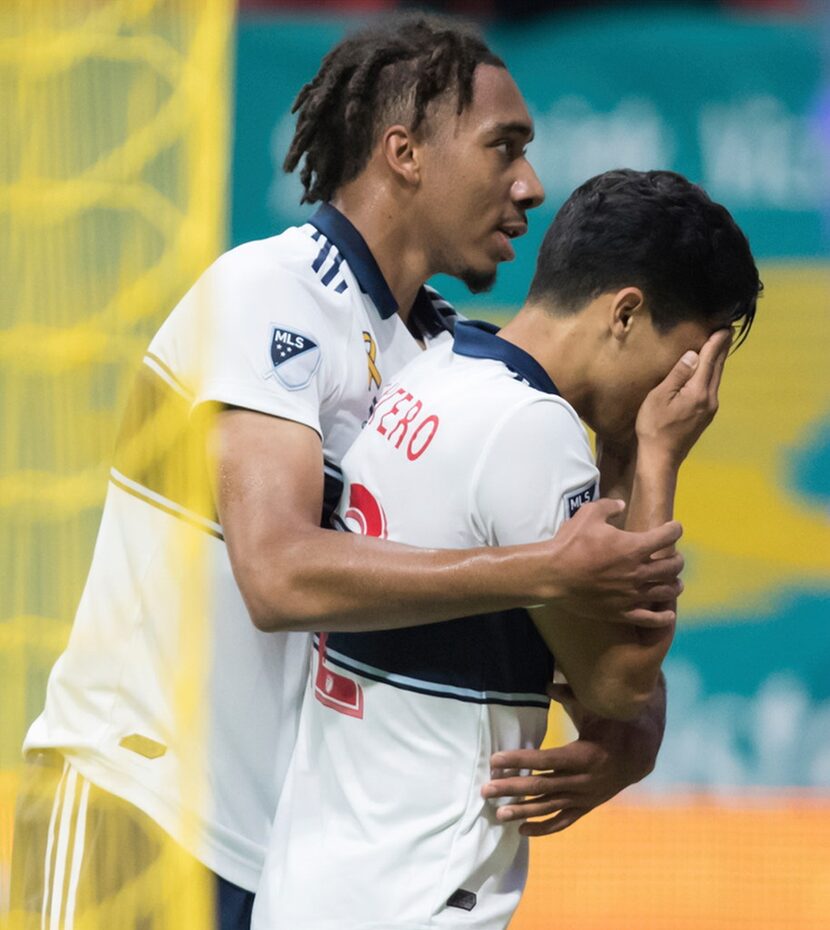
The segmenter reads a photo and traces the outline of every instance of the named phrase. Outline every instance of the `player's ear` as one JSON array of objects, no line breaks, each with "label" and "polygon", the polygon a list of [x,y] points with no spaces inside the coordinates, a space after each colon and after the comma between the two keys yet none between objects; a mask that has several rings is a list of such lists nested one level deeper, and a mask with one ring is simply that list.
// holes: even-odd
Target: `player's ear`
[{"label": "player's ear", "polygon": [[622,341],[626,339],[637,322],[645,316],[645,303],[643,293],[639,287],[626,287],[615,293],[611,297],[609,308],[611,333],[615,339]]},{"label": "player's ear", "polygon": [[382,152],[388,166],[400,180],[409,185],[417,185],[420,181],[420,159],[419,150],[412,132],[402,125],[395,125],[387,128],[382,137],[381,144]]}]

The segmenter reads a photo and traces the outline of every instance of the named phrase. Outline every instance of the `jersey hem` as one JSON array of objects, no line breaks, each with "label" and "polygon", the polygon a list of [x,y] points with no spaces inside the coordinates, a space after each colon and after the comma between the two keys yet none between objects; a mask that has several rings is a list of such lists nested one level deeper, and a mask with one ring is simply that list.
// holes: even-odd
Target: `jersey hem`
[{"label": "jersey hem", "polygon": [[41,749],[57,749],[85,779],[98,788],[116,796],[135,806],[153,820],[191,855],[214,873],[247,891],[256,892],[264,863],[265,849],[261,849],[259,866],[227,849],[222,842],[222,836],[229,833],[218,825],[204,824],[201,844],[189,841],[183,834],[175,805],[137,781],[128,772],[108,766],[99,759],[93,759],[71,749],[41,741],[25,746],[24,752]]}]

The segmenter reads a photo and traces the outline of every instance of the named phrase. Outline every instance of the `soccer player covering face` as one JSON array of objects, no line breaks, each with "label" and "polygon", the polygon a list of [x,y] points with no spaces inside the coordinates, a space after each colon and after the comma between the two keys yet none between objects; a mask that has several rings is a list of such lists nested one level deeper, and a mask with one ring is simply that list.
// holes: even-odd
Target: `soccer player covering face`
[{"label": "soccer player covering face", "polygon": [[[340,460],[402,366],[425,350],[450,341],[454,313],[424,282],[438,271],[459,276],[475,290],[488,286],[544,192],[523,151],[533,132],[525,103],[505,67],[476,36],[444,22],[415,18],[373,29],[338,44],[299,97],[297,130],[286,165],[301,168],[306,200],[322,204],[308,223],[219,257],[170,315],[151,343],[126,412],[90,573],[70,641],[50,676],[45,711],[31,727],[24,746],[32,764],[20,800],[12,881],[13,908],[40,921],[77,920],[107,897],[111,925],[153,927],[153,913],[128,911],[135,897],[116,893],[157,863],[166,833],[217,877],[222,926],[245,926],[295,736],[313,632],[399,628],[528,604],[557,603],[587,624],[601,618],[659,628],[673,619],[681,557],[651,558],[679,537],[677,523],[632,535],[605,522],[618,506],[609,502],[584,507],[557,536],[522,547],[422,548],[323,529],[341,489]],[[554,817],[543,829],[560,828],[650,770],[660,741],[661,695],[630,727],[584,715],[580,740],[554,753],[534,753]],[[212,663],[198,698],[205,708],[204,785],[185,793],[179,776],[185,751],[175,725],[175,682],[183,660],[176,642],[193,581],[170,569],[169,552],[203,541],[212,582],[202,639]],[[218,410],[210,445],[217,481],[211,504],[192,499],[181,459],[204,456],[199,413]],[[581,777],[564,795],[558,778],[567,768]],[[123,858],[109,854],[106,839],[125,836]],[[73,875],[72,915],[58,878]],[[162,413],[163,437],[147,428]]]},{"label": "soccer player covering face", "polygon": [[[625,527],[644,530],[670,519],[679,466],[716,411],[719,380],[735,327],[744,336],[753,318],[760,284],[747,241],[725,210],[676,173],[617,171],[590,180],[568,199],[545,237],[527,303],[500,333],[489,324],[457,322],[453,338],[413,361],[387,387],[360,437],[343,459],[344,488],[336,519],[341,529],[425,547],[503,546],[534,542],[558,532],[600,491],[626,500]],[[559,604],[384,632],[332,633],[318,635],[298,737],[254,910],[253,930],[352,930],[458,928],[498,929],[507,926],[525,881],[527,849],[515,819],[548,811],[544,802],[498,803],[489,784],[491,754],[515,749],[529,765],[546,729],[547,688],[555,667],[565,675],[576,700],[590,712],[623,721],[637,717],[652,699],[674,628],[644,630],[604,621],[584,622]],[[580,417],[598,432],[600,460],[595,464]]]}]

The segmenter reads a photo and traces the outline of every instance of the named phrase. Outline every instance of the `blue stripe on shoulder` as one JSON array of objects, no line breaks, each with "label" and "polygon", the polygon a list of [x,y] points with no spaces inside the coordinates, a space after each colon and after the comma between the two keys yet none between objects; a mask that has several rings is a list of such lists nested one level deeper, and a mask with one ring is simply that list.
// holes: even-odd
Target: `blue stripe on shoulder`
[{"label": "blue stripe on shoulder", "polygon": [[339,270],[343,259],[342,255],[338,254],[334,259],[331,266],[326,272],[321,279],[321,281],[324,286],[328,286],[335,278]]},{"label": "blue stripe on shoulder", "polygon": [[322,266],[332,247],[332,242],[326,239],[317,256],[312,264],[312,269],[314,272],[318,272]]}]

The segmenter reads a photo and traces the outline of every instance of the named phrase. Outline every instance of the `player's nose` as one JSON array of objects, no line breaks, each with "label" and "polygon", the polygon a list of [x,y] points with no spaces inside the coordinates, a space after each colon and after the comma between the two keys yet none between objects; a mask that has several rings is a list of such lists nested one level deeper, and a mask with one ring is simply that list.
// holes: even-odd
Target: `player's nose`
[{"label": "player's nose", "polygon": [[525,210],[540,206],[545,198],[544,188],[537,174],[528,160],[524,158],[520,161],[518,174],[511,187],[511,199]]}]

